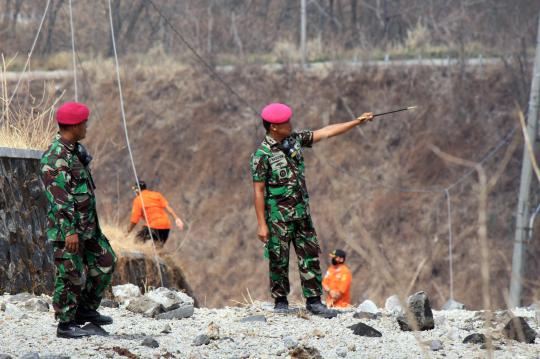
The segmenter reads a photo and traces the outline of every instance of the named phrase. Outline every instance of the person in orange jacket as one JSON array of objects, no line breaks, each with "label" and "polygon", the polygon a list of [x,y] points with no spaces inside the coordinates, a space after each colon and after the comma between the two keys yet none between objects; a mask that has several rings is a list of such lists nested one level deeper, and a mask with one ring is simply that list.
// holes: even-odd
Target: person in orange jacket
[{"label": "person in orange jacket", "polygon": [[337,249],[330,253],[332,264],[328,269],[325,275],[322,283],[324,292],[326,293],[326,303],[328,307],[344,308],[350,306],[350,289],[352,278],[349,268],[345,265],[346,253],[342,249]]},{"label": "person in orange jacket", "polygon": [[141,231],[137,232],[137,237],[144,242],[152,238],[155,240],[153,241],[163,247],[168,238],[171,227],[171,223],[166,211],[170,213],[175,219],[175,223],[180,230],[183,230],[184,224],[180,218],[169,205],[168,202],[161,193],[148,190],[146,183],[142,181],[138,181],[141,192],[140,194],[137,185],[133,185],[132,189],[136,195],[133,204],[130,223],[127,230],[129,234],[140,220],[145,219],[143,209],[143,202],[148,222]]}]

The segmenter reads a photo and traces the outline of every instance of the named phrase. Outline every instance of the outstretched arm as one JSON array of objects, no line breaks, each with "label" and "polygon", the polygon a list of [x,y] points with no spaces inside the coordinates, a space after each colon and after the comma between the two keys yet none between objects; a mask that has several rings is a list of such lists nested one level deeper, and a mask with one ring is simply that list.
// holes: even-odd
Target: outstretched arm
[{"label": "outstretched arm", "polygon": [[373,113],[368,112],[354,120],[342,123],[335,124],[327,126],[313,132],[313,142],[315,143],[321,140],[343,134],[356,126],[361,124],[367,121],[371,121],[373,118]]}]

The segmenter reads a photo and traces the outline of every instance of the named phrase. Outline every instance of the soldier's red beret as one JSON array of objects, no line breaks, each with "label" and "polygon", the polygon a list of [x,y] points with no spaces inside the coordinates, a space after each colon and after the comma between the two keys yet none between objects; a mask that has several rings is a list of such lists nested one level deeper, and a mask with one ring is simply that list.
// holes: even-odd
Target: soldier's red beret
[{"label": "soldier's red beret", "polygon": [[90,112],[88,107],[84,104],[76,102],[67,102],[62,105],[58,109],[56,113],[56,119],[58,124],[69,125],[74,125],[79,124],[88,120]]},{"label": "soldier's red beret", "polygon": [[284,104],[280,103],[271,103],[263,108],[261,115],[262,119],[270,123],[278,124],[286,122],[292,117],[292,109],[288,106]]}]

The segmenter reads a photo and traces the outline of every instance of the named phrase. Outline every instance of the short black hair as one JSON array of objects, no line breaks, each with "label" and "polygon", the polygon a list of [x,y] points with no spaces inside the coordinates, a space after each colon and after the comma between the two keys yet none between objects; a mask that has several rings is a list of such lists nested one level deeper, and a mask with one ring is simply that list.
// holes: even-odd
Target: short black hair
[{"label": "short black hair", "polygon": [[268,132],[270,129],[271,123],[267,121],[263,120],[262,121],[263,125],[266,131]]},{"label": "short black hair", "polygon": [[145,182],[141,180],[139,180],[138,183],[139,186],[141,191],[144,190],[148,189],[147,188],[147,186]]},{"label": "short black hair", "polygon": [[68,131],[72,128],[73,128],[74,125],[60,124],[58,124],[60,130],[63,131]]}]

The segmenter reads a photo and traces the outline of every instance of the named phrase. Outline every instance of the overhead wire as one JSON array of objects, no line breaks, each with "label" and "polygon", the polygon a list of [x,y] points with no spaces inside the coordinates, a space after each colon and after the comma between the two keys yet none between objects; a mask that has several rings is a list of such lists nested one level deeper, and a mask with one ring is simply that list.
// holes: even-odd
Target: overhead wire
[{"label": "overhead wire", "polygon": [[51,0],[47,0],[47,2],[37,31],[35,36],[29,53],[28,54],[23,70],[20,75],[14,90],[9,100],[8,104],[11,104],[13,99],[17,92],[21,82],[23,76],[26,71],[28,66],[30,62],[31,57],[34,51],[35,47],[43,26],[49,7],[50,3]]},{"label": "overhead wire", "polygon": [[119,93],[120,107],[124,132],[128,151],[133,173],[141,202],[142,211],[147,225],[148,231],[152,245],[153,251],[161,286],[163,286],[163,278],[161,268],[158,257],[152,231],[150,227],[150,223],[148,219],[141,188],[139,182],[137,171],[132,151],[128,132],[122,88],[120,76],[120,69],[116,45],[112,12],[111,0],[107,0],[108,2],[109,16],[113,53],[115,61],[116,75]]},{"label": "overhead wire", "polygon": [[78,102],[78,96],[77,75],[76,63],[75,52],[75,37],[74,30],[73,17],[72,4],[72,0],[69,0],[69,15],[70,25],[71,35],[72,55],[73,71],[74,81],[74,85],[75,101]]}]

